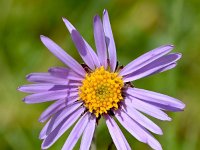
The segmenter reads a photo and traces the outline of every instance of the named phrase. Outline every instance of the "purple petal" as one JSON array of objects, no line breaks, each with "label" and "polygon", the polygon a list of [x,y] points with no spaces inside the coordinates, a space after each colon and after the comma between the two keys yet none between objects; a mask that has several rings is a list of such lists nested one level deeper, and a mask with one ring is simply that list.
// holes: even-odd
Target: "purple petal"
[{"label": "purple petal", "polygon": [[62,146],[62,150],[72,150],[75,145],[83,132],[85,129],[88,123],[89,119],[90,113],[86,113],[85,115],[84,113],[84,117],[83,115],[72,130],[65,143],[63,147]]},{"label": "purple petal", "polygon": [[48,107],[41,115],[39,119],[40,122],[44,122],[48,119],[53,115],[65,107],[70,107],[68,106],[73,107],[71,106],[70,105],[76,102],[78,98],[78,96],[72,96],[70,97],[66,97],[68,98],[61,99],[57,101]]},{"label": "purple petal", "polygon": [[131,73],[132,74],[128,74],[128,75],[123,77],[125,83],[126,82],[127,82],[139,79],[150,75],[155,72],[159,72],[157,71],[159,70],[163,71],[162,68],[166,67],[171,64],[175,62],[181,58],[181,54],[176,53],[173,53],[163,56],[156,60],[150,63],[136,71]]},{"label": "purple petal", "polygon": [[72,39],[74,42],[76,47],[79,52],[80,55],[86,64],[87,65],[93,70],[95,69],[95,64],[93,63],[93,59],[88,50],[83,39],[79,33],[77,32],[79,31],[73,30],[71,34],[72,38]]},{"label": "purple petal", "polygon": [[78,74],[79,74],[84,77],[86,72],[85,71],[81,65],[74,59],[69,55],[60,47],[50,39],[44,36],[41,36],[41,40],[46,47],[59,59],[75,72]]},{"label": "purple petal", "polygon": [[120,75],[123,76],[124,76],[133,72],[141,68],[157,59],[166,54],[170,52],[173,48],[173,46],[171,45],[166,45],[159,47],[148,52],[139,57],[131,62],[127,65],[120,71]]},{"label": "purple petal", "polygon": [[153,72],[147,76],[150,76],[154,74],[160,73],[174,68],[175,66],[176,68],[177,63],[172,63],[162,68],[157,70],[154,72]]},{"label": "purple petal", "polygon": [[129,105],[125,106],[124,105],[124,110],[134,121],[138,122],[138,123],[152,132],[156,134],[161,134],[159,135],[163,134],[161,128],[159,127],[153,122],[141,113],[135,109],[130,107]]},{"label": "purple petal", "polygon": [[96,122],[96,118],[95,116],[91,116],[89,119],[89,121],[86,127],[84,132],[83,133],[82,139],[81,141],[80,150],[89,150],[92,140],[95,129]]},{"label": "purple petal", "polygon": [[[43,140],[44,139],[47,137],[46,132],[47,129],[51,120],[51,118],[45,125],[40,132],[39,137],[39,139]],[[57,111],[56,113],[58,113]],[[60,110],[59,109],[59,111],[60,111]]]},{"label": "purple petal", "polygon": [[54,85],[55,84],[50,84],[46,83],[48,84],[44,83],[39,83],[41,84],[34,84],[24,85],[18,88],[19,91],[29,93],[34,93],[45,92],[52,88]]},{"label": "purple petal", "polygon": [[146,143],[146,137],[143,133],[143,131],[137,123],[133,120],[125,113],[123,112],[125,111],[120,110],[122,111],[117,110],[116,112],[115,110],[115,116],[117,119],[125,129],[129,132],[138,140],[142,142]]},{"label": "purple petal", "polygon": [[78,103],[80,101],[81,102],[83,101],[77,100],[79,99],[79,95],[75,95],[75,96],[66,97],[65,100],[65,105],[68,105],[73,103],[77,101]]},{"label": "purple petal", "polygon": [[78,93],[78,91],[73,91],[75,92],[70,91],[70,93],[68,89],[66,90],[50,91],[39,93],[34,94],[27,96],[24,98],[24,102],[29,104],[34,103],[40,103],[44,102],[51,101],[67,97],[68,96],[77,95]]},{"label": "purple petal", "polygon": [[68,117],[82,105],[82,103],[78,102],[76,103],[74,103],[70,105],[70,103],[67,107],[66,105],[66,108],[61,111],[53,116],[46,131],[46,135],[47,135],[55,129],[64,119]]},{"label": "purple petal", "polygon": [[[158,141],[149,133],[148,134],[147,144],[152,148],[156,150],[162,150],[162,147]],[[146,130],[146,132],[147,132],[147,131]]]},{"label": "purple petal", "polygon": [[95,41],[98,57],[100,61],[101,65],[103,65],[106,70],[107,67],[107,52],[105,40],[105,34],[104,36],[103,26],[100,18],[97,14],[94,18],[94,35]]},{"label": "purple petal", "polygon": [[78,74],[76,73],[72,70],[67,68],[61,67],[53,67],[49,69],[48,72],[53,76],[69,80],[82,81],[84,78]]},{"label": "purple petal", "polygon": [[152,102],[145,101],[147,102],[145,103],[148,103],[159,109],[166,111],[170,111],[175,112],[182,111],[184,110],[176,107],[165,105],[160,104]]},{"label": "purple petal", "polygon": [[110,134],[112,138],[114,143],[115,143],[115,145],[118,150],[131,150],[131,149],[123,134],[118,126],[114,120],[115,119],[113,119],[108,115],[104,115],[104,117],[106,121],[107,126]]},{"label": "purple petal", "polygon": [[59,84],[64,85],[62,84],[67,84],[68,82],[68,80],[61,78],[50,75],[52,74],[46,73],[32,73],[28,75],[27,74],[26,78],[29,82],[33,82],[46,83]]},{"label": "purple petal", "polygon": [[167,114],[155,107],[154,106],[139,100],[133,97],[129,97],[124,100],[125,105],[132,107],[151,116],[158,119],[163,120],[171,121],[171,117],[170,119]]},{"label": "purple petal", "polygon": [[140,125],[139,125],[143,130],[145,133],[144,134],[147,138],[147,142],[146,143],[152,148],[156,150],[162,150],[162,146],[160,144],[151,134],[151,133],[148,132],[145,128]]},{"label": "purple petal", "polygon": [[57,113],[59,111],[65,107],[65,99],[61,99],[52,104],[44,111],[43,112],[40,117],[39,120],[39,122],[44,122],[48,119],[53,115]]},{"label": "purple petal", "polygon": [[[90,59],[92,57],[93,62],[96,67],[100,67],[100,63],[98,58],[96,54],[89,44],[83,39],[85,38],[82,38],[85,44],[85,48],[87,49],[88,55],[90,55]],[[63,20],[66,26],[70,33],[71,34],[73,30],[77,30],[75,28],[67,19],[63,18]]]},{"label": "purple petal", "polygon": [[18,90],[23,92],[30,93],[38,93],[50,91],[62,90],[67,89],[76,89],[79,87],[75,86],[63,85],[59,85],[44,83],[40,83],[38,84],[31,84],[22,86],[18,88]]},{"label": "purple petal", "polygon": [[106,38],[106,44],[107,42],[109,56],[110,64],[111,71],[113,71],[114,73],[116,66],[117,63],[116,48],[114,40],[112,31],[109,18],[107,10],[104,10],[103,15],[103,26]]},{"label": "purple petal", "polygon": [[128,88],[126,91],[126,93],[132,96],[142,100],[155,103],[160,104],[171,107],[177,108],[181,110],[183,110],[185,106],[185,104],[179,100],[169,96],[162,94],[146,90],[142,89],[134,88]]},{"label": "purple petal", "polygon": [[[162,148],[160,144],[146,129],[141,126],[127,115],[124,111],[121,111],[117,110],[116,112],[115,110],[115,115],[119,122],[123,125],[125,129],[129,132],[140,141],[144,143],[146,143],[152,147],[153,149],[158,150],[162,150]],[[141,138],[138,138],[139,137]]]},{"label": "purple petal", "polygon": [[120,129],[119,129],[121,136],[123,139],[126,145],[127,150],[132,150],[128,142]]},{"label": "purple petal", "polygon": [[67,118],[60,123],[49,135],[45,138],[42,144],[42,149],[46,149],[48,148],[56,142],[59,137],[60,139],[60,136],[70,128],[81,115],[84,111],[84,108],[79,108],[78,110],[73,113]]},{"label": "purple petal", "polygon": [[51,67],[53,68],[49,68],[48,71],[51,75],[57,77],[66,79],[66,78],[68,74],[71,69],[63,67]]},{"label": "purple petal", "polygon": [[40,133],[40,138],[44,138],[56,128],[64,121],[62,120],[66,120],[66,118],[67,118],[81,106],[81,103],[74,103],[74,104],[66,106],[65,107],[65,108],[56,113],[48,122],[49,123],[45,125],[45,126]]}]

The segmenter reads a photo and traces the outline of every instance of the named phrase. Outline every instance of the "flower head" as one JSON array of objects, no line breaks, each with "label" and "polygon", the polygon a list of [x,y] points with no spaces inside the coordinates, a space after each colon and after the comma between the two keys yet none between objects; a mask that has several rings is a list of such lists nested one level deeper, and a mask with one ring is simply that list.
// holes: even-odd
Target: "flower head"
[{"label": "flower head", "polygon": [[146,143],[154,149],[161,150],[162,148],[158,141],[150,134],[150,131],[156,134],[162,134],[162,130],[154,122],[147,118],[144,114],[151,116],[160,120],[165,120],[170,121],[171,119],[164,111],[180,111],[184,109],[185,105],[180,101],[169,96],[146,90],[134,87],[131,82],[141,78],[165,71],[174,68],[181,57],[181,53],[168,53],[173,49],[173,45],[165,45],[146,53],[134,60],[124,67],[118,66],[116,52],[116,48],[107,11],[105,10],[103,14],[103,23],[98,15],[94,17],[94,36],[97,54],[89,45],[70,22],[64,18],[63,20],[71,35],[73,41],[85,64],[80,64],[49,38],[41,36],[42,42],[54,55],[64,63],[68,67],[54,67],[49,69],[47,73],[34,73],[27,75],[27,80],[35,83],[22,86],[18,90],[32,94],[24,98],[24,103],[39,103],[51,101],[55,101],[41,115],[39,121],[42,122],[48,121],[40,133],[40,137],[43,141],[42,145],[42,149],[46,149],[55,143],[60,136],[64,133],[78,120],[68,137],[62,149],[67,150],[72,149],[82,134],[80,149],[85,150],[89,149],[98,120],[103,117],[106,123],[111,136],[115,145],[118,150],[129,150],[131,149],[122,132],[113,118],[115,117],[124,128],[140,141]]}]

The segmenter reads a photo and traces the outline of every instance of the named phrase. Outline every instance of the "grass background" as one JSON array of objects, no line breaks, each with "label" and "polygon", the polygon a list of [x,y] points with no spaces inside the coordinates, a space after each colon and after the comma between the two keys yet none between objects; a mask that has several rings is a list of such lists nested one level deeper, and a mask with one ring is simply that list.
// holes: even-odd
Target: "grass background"
[{"label": "grass background", "polygon": [[[118,58],[121,64],[126,64],[138,56],[154,48],[164,44],[175,44],[174,52],[179,52],[183,53],[183,57],[176,68],[172,70],[136,81],[134,84],[137,87],[159,92],[176,97],[186,103],[186,108],[184,112],[178,113],[170,113],[169,115],[173,118],[173,122],[163,122],[154,120],[163,130],[164,136],[155,136],[163,146],[163,150],[198,150],[200,146],[200,103],[199,99],[200,95],[200,57],[200,0],[192,0],[188,1],[184,0],[117,0],[61,0],[55,1],[51,0],[0,0],[0,150],[31,150],[40,149],[41,142],[38,138],[39,133],[43,125],[37,121],[40,114],[49,104],[46,103],[42,104],[29,105],[25,104],[20,100],[26,95],[16,90],[18,86],[26,84],[25,75],[34,72],[45,72],[49,67],[56,66],[63,66],[40,42],[39,35],[43,34],[54,40],[70,54],[80,62],[82,62],[62,21],[62,17],[68,18],[75,26],[87,41],[94,47],[94,43],[92,30],[92,21],[95,14],[102,14],[104,8],[108,9],[115,39],[117,48]],[[111,140],[103,120],[98,128],[96,141],[98,150],[106,150]],[[130,134],[123,130],[130,144],[133,149],[148,150],[148,146],[135,140]],[[60,149],[67,137],[67,132],[51,149]]]}]

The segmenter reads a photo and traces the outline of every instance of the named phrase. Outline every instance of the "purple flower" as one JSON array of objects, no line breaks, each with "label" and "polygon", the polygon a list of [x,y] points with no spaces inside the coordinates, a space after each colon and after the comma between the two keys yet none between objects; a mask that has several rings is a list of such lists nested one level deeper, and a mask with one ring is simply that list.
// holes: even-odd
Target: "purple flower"
[{"label": "purple flower", "polygon": [[178,100],[169,96],[146,90],[137,88],[132,85],[132,81],[158,73],[174,68],[181,57],[181,53],[168,53],[173,49],[173,45],[164,45],[144,54],[131,62],[123,68],[122,66],[118,66],[116,53],[116,49],[114,40],[107,11],[103,11],[103,22],[98,15],[94,17],[94,36],[96,47],[97,55],[87,42],[83,38],[71,23],[65,17],[63,20],[71,35],[73,41],[85,64],[80,64],[49,38],[41,36],[42,42],[54,55],[64,63],[68,67],[54,67],[49,69],[47,73],[32,73],[27,76],[27,80],[35,84],[31,84],[22,86],[18,90],[32,94],[25,97],[24,102],[29,104],[46,102],[51,101],[55,101],[42,114],[39,119],[40,122],[48,121],[40,133],[40,137],[43,141],[42,145],[42,149],[46,149],[53,145],[57,140],[64,133],[77,121],[77,122],[69,135],[62,149],[67,150],[73,149],[73,148],[82,134],[82,138],[80,148],[82,150],[86,150],[90,147],[95,129],[100,118],[104,118],[111,136],[115,145],[118,150],[130,150],[131,148],[123,134],[114,119],[115,117],[122,126],[138,140],[147,144],[154,149],[161,150],[162,148],[158,141],[152,136],[150,132],[161,135],[162,131],[154,122],[147,118],[144,114],[151,116],[160,120],[168,121],[172,120],[164,111],[180,111],[184,109],[185,104]]}]

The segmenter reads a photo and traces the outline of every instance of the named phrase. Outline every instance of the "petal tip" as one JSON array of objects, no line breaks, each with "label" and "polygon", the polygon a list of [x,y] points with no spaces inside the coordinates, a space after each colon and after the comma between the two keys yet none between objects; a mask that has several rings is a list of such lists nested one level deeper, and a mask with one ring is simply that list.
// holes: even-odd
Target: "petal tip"
[{"label": "petal tip", "polygon": [[48,149],[50,146],[44,144],[44,140],[41,146],[41,149],[44,150]]},{"label": "petal tip", "polygon": [[179,60],[182,56],[182,53],[177,53],[178,57]]},{"label": "petal tip", "polygon": [[40,38],[43,44],[46,45],[45,43],[49,41],[46,41],[50,39],[49,38],[43,35],[40,35]]},{"label": "petal tip", "polygon": [[28,79],[29,79],[31,75],[32,74],[29,74],[25,76],[27,80]]},{"label": "petal tip", "polygon": [[22,101],[26,103],[27,103],[26,98],[23,98]]},{"label": "petal tip", "polygon": [[64,23],[69,21],[64,17],[62,17],[62,19]]},{"label": "petal tip", "polygon": [[174,45],[170,44],[166,44],[168,45],[164,45],[166,46],[174,48]]},{"label": "petal tip", "polygon": [[170,53],[174,56],[176,56],[176,60],[178,60],[182,57],[182,53]]},{"label": "petal tip", "polygon": [[167,44],[162,46],[160,47],[162,48],[172,49],[171,50],[174,48],[174,45],[171,44]]},{"label": "petal tip", "polygon": [[108,13],[107,9],[104,9],[103,12],[104,15]]},{"label": "petal tip", "polygon": [[167,116],[166,121],[172,121],[172,118],[168,117]]},{"label": "petal tip", "polygon": [[54,68],[55,67],[52,67],[48,69],[48,72],[52,72]]},{"label": "petal tip", "polygon": [[186,106],[183,102],[182,103],[179,108],[182,110],[184,110]]},{"label": "petal tip", "polygon": [[18,89],[16,90],[23,92],[22,89],[21,91],[22,86],[20,86],[16,88]]},{"label": "petal tip", "polygon": [[100,21],[100,16],[99,15],[95,15],[94,18],[94,22],[98,21],[99,19]]},{"label": "petal tip", "polygon": [[163,135],[163,132],[160,128],[157,132],[158,135]]},{"label": "petal tip", "polygon": [[46,121],[42,120],[44,119],[40,117],[38,120],[38,122],[44,123]]},{"label": "petal tip", "polygon": [[29,99],[27,99],[26,97],[22,99],[23,102],[27,104],[31,104],[31,100],[30,102]]},{"label": "petal tip", "polygon": [[40,39],[42,40],[48,37],[45,37],[47,36],[42,35],[40,35]]}]

